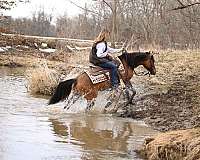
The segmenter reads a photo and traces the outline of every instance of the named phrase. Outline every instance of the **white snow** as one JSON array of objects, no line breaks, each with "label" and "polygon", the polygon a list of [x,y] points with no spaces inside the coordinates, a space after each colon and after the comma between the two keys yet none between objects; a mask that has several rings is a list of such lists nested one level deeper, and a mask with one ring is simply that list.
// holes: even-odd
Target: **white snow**
[{"label": "white snow", "polygon": [[5,52],[5,51],[1,46],[0,48],[0,52]]},{"label": "white snow", "polygon": [[40,51],[48,53],[52,53],[56,51],[56,49],[50,49],[52,48],[44,49],[39,48]]}]

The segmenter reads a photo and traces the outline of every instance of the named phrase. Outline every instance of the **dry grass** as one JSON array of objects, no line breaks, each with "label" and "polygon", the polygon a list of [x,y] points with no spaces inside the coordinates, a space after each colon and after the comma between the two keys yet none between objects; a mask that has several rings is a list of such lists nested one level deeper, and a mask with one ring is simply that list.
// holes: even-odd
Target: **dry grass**
[{"label": "dry grass", "polygon": [[160,134],[154,138],[150,139],[146,139],[144,146],[141,152],[143,156],[148,157],[149,160],[196,160],[200,159],[200,128],[196,128],[198,129],[190,129],[186,130],[174,131],[169,132]]},{"label": "dry grass", "polygon": [[54,70],[50,69],[46,66],[40,66],[40,67],[30,70],[27,73],[27,77],[26,75],[28,82],[28,89],[31,94],[36,94],[51,95],[53,92],[55,88],[58,84],[60,75],[59,74],[59,73]]}]

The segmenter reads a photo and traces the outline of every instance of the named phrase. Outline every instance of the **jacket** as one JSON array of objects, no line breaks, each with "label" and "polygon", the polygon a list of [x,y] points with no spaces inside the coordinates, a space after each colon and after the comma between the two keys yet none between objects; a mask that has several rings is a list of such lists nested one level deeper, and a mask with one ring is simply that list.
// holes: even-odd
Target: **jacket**
[{"label": "jacket", "polygon": [[[104,63],[110,61],[108,57],[101,57],[103,58],[98,57],[96,53],[97,53],[97,51],[96,47],[98,43],[102,43],[100,42],[96,43],[94,43],[92,47],[92,49],[90,53],[89,60],[89,62],[95,65],[100,65],[98,64]],[[105,48],[104,52],[108,51],[107,50],[107,42],[104,41],[106,47]]]}]

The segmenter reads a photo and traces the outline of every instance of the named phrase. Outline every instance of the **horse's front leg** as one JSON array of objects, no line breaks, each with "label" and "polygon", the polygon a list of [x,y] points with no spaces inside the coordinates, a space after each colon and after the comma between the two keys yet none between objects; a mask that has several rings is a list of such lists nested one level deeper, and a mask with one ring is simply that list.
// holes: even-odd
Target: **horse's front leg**
[{"label": "horse's front leg", "polygon": [[126,105],[131,104],[132,104],[133,99],[136,93],[136,91],[133,87],[130,81],[129,80],[126,84],[125,93],[125,97],[127,100]]},{"label": "horse's front leg", "polygon": [[119,89],[115,91],[114,90],[108,98],[107,100],[108,100],[107,104],[106,104],[104,109],[104,113],[109,112],[109,113],[113,113],[117,112],[117,111],[120,106],[119,104],[121,95],[123,95],[123,89]]}]

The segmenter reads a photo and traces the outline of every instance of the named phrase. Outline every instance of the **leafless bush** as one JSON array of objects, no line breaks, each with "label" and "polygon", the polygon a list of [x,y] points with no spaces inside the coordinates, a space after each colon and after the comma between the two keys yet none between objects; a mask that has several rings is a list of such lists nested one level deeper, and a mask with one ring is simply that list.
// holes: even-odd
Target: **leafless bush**
[{"label": "leafless bush", "polygon": [[58,84],[60,75],[54,70],[49,69],[46,67],[44,67],[40,66],[40,67],[30,70],[27,73],[27,77],[26,75],[28,82],[28,89],[31,94],[36,94],[51,95],[53,92],[55,88]]}]

